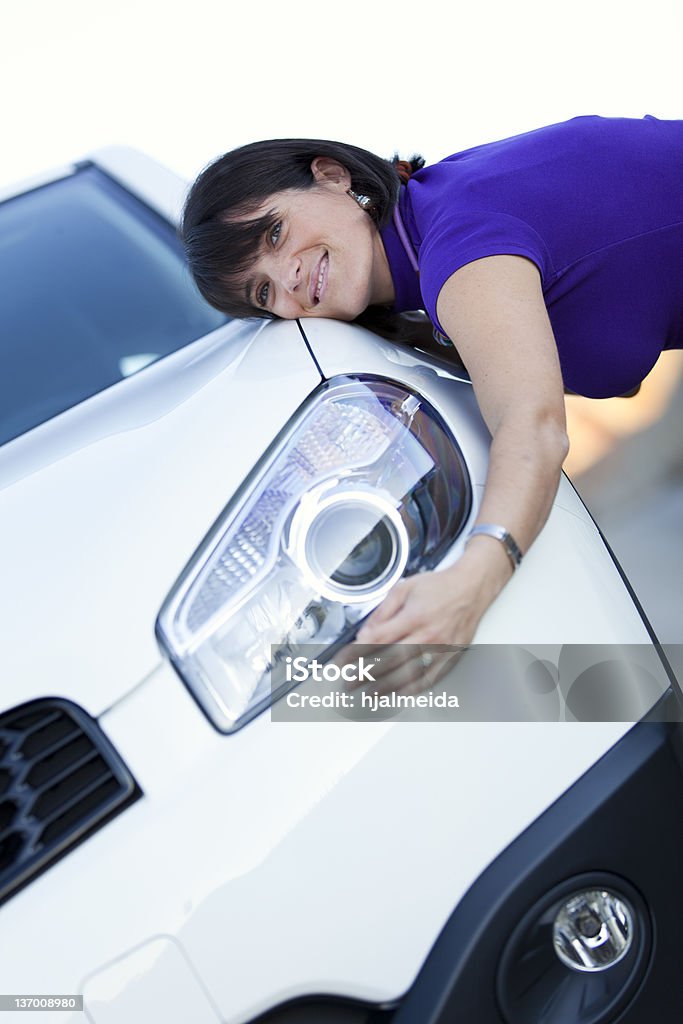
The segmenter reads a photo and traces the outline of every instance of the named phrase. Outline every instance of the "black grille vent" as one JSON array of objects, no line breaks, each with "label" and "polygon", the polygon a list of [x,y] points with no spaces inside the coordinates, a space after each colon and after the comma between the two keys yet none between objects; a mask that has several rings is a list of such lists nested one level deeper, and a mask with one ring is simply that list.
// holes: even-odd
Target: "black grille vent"
[{"label": "black grille vent", "polygon": [[33,700],[0,715],[0,902],[139,796],[140,792],[134,780],[95,721],[77,705],[59,698]]}]

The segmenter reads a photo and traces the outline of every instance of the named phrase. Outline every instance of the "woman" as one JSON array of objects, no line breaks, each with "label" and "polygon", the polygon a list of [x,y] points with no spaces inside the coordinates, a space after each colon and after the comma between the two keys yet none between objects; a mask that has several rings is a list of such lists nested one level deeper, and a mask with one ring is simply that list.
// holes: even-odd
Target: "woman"
[{"label": "woman", "polygon": [[469,371],[482,414],[492,434],[489,473],[476,527],[460,560],[447,570],[404,579],[367,621],[357,638],[368,643],[469,644],[483,614],[501,590],[548,517],[568,449],[563,388],[594,397],[623,394],[640,383],[663,349],[683,346],[683,122],[584,117],[462,152],[426,168],[421,160],[388,162],[355,147],[316,140],[280,140],[245,146],[220,158],[200,175],[187,198],[182,229],[191,269],[206,300],[234,316],[363,318],[377,310],[425,309],[438,330],[451,339]]}]

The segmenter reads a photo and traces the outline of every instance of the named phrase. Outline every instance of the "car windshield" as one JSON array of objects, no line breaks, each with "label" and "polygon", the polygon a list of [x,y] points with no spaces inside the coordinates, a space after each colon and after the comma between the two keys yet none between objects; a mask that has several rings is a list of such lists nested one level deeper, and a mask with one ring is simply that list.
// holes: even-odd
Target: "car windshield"
[{"label": "car windshield", "polygon": [[220,326],[227,320],[201,298],[187,269],[180,243],[172,226],[93,165],[85,165],[70,176],[5,201],[0,208],[0,445]]}]

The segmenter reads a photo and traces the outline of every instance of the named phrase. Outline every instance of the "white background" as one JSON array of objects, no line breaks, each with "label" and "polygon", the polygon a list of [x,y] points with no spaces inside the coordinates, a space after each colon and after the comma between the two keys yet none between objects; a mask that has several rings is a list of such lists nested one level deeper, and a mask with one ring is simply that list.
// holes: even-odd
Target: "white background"
[{"label": "white background", "polygon": [[571,0],[562,4],[532,0],[417,0],[413,3],[359,0],[352,4],[310,0],[258,0],[233,3],[214,0],[121,0],[105,3],[94,0],[6,0],[0,6],[3,43],[0,76],[2,102],[0,184],[19,179],[43,168],[68,162],[103,144],[134,144],[189,178],[218,153],[257,138],[291,136],[333,138],[356,143],[383,154],[422,152],[430,162],[458,149],[580,114],[683,116],[683,5],[680,0]]}]

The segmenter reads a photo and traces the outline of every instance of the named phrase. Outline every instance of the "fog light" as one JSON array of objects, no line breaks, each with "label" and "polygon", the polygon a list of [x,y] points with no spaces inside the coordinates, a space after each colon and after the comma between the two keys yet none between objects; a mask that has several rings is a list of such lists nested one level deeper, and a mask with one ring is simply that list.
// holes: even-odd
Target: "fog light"
[{"label": "fog light", "polygon": [[627,900],[613,891],[605,889],[588,889],[569,896],[556,915],[553,926],[553,945],[558,958],[568,967],[579,972],[597,972],[607,970],[620,961],[626,956],[633,943],[635,915]]},{"label": "fog light", "polygon": [[567,878],[549,891],[535,903],[517,924],[505,945],[499,967],[497,990],[505,1024],[605,1024],[622,1018],[622,1013],[640,987],[648,967],[652,948],[652,929],[649,910],[642,895],[625,878],[606,872],[591,872]]}]

